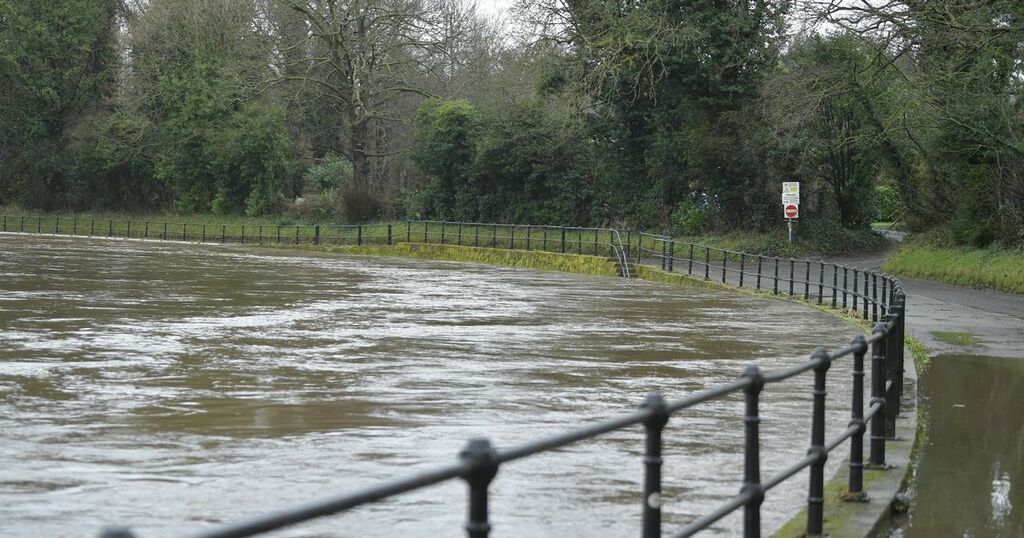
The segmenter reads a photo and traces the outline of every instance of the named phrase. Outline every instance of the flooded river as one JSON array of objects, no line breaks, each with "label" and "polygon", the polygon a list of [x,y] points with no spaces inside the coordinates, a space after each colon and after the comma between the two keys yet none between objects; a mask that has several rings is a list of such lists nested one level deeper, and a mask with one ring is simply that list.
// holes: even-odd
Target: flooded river
[{"label": "flooded river", "polygon": [[[484,434],[504,447],[633,410],[650,390],[676,398],[734,378],[750,361],[775,369],[801,361],[817,344],[845,345],[855,329],[829,315],[783,302],[712,290],[687,289],[645,282],[454,263],[319,255],[229,247],[0,235],[0,536],[90,537],[108,524],[129,525],[144,538],[180,536],[453,460],[468,438]],[[491,488],[494,537],[633,536],[639,533],[642,433],[638,428],[503,466]],[[736,397],[704,405],[673,418],[666,431],[665,517],[667,530],[675,529],[740,491],[743,404]],[[465,507],[464,485],[449,483],[308,524],[276,536],[460,536]],[[768,389],[763,397],[763,474],[766,478],[804,454],[809,437],[810,375]],[[797,477],[769,493],[765,505],[765,530],[779,526],[805,503],[806,477]],[[842,362],[831,369],[829,431],[837,432],[847,421],[849,365]],[[741,522],[736,514],[720,523],[713,534],[733,534]]]}]

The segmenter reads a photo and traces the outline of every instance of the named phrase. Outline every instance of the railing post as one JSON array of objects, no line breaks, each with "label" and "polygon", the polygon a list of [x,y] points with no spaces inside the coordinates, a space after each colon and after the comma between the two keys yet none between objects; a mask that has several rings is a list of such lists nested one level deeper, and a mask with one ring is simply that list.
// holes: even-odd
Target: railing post
[{"label": "railing post", "polygon": [[740,256],[739,282],[739,287],[742,288],[744,284],[745,259],[745,254],[741,251]]},{"label": "railing post", "polygon": [[832,302],[831,304],[832,308],[836,308],[837,304],[837,295],[838,273],[838,266],[835,264],[833,264],[833,274],[832,297]]},{"label": "railing post", "polygon": [[562,254],[566,253],[566,230],[564,226],[562,226],[561,229],[561,248],[560,250]]},{"label": "railing post", "polygon": [[723,255],[722,270],[721,281],[723,284],[726,283],[727,277],[727,261],[728,251],[723,250]]},{"label": "railing post", "polygon": [[810,261],[806,259],[805,264],[804,298],[805,302],[809,300],[809,292],[810,280],[809,282],[810,274]]},{"label": "railing post", "polygon": [[241,244],[245,244],[245,226],[241,224],[240,228]]},{"label": "railing post", "polygon": [[875,322],[878,320],[878,303],[877,280],[877,273],[873,272],[871,274],[871,287],[872,309],[872,321]]},{"label": "railing post", "polygon": [[492,225],[492,248],[497,248],[497,225]]},{"label": "railing post", "polygon": [[187,228],[187,224],[183,222],[182,227],[182,240],[183,242],[187,240],[186,234]]},{"label": "railing post", "polygon": [[661,270],[667,270],[667,254],[668,242],[662,239],[661,266]]},{"label": "railing post", "polygon": [[668,254],[668,272],[673,272],[674,262],[674,240],[669,241]]},{"label": "railing post", "polygon": [[858,269],[853,269],[853,273],[852,308],[854,314],[858,314],[858,295],[859,273]]},{"label": "railing post", "polygon": [[760,255],[758,255],[757,271],[756,282],[756,291],[760,291],[761,287],[762,273],[762,267],[763,257]]},{"label": "railing post", "polygon": [[56,217],[55,224],[54,235],[59,235],[60,231],[60,217]]},{"label": "railing post", "polygon": [[491,529],[488,516],[489,493],[488,488],[498,469],[498,464],[496,460],[496,453],[488,439],[481,438],[471,440],[465,448],[460,452],[459,457],[471,467],[464,478],[469,488],[468,517],[465,527],[468,538],[487,538]]},{"label": "railing post", "polygon": [[263,243],[263,225],[259,225],[258,228],[258,243],[262,245]]},{"label": "railing post", "polygon": [[897,351],[897,385],[898,389],[897,404],[897,412],[899,409],[900,403],[902,400],[905,357],[904,358],[905,344],[906,299],[906,295],[901,291],[896,296],[896,318],[897,322],[896,327],[896,342],[895,346]]},{"label": "railing post", "polygon": [[824,348],[818,347],[812,355],[811,360],[815,361],[814,372],[813,407],[811,445],[807,453],[816,457],[810,468],[810,478],[808,500],[807,536],[819,536],[823,534],[824,506],[824,467],[828,454],[825,450],[825,413],[826,375],[831,363],[831,358]]},{"label": "railing post", "polygon": [[515,230],[516,226],[517,225],[513,224],[510,227],[510,249],[514,250],[515,248]]},{"label": "railing post", "polygon": [[282,227],[281,225],[277,225],[276,236],[276,242],[280,244],[281,242],[281,235]]},{"label": "railing post", "polygon": [[848,288],[848,267],[844,265],[843,272],[843,284],[842,288],[843,292],[842,297],[842,309],[847,309],[848,301],[847,302]]},{"label": "railing post", "polygon": [[42,221],[42,217],[37,217],[37,230],[36,234],[41,233],[42,225],[41,227]]},{"label": "railing post", "polygon": [[297,224],[295,227],[294,240],[294,244],[298,245],[299,243],[299,236],[300,228]]},{"label": "railing post", "polygon": [[94,236],[95,234],[95,219],[91,219],[90,224],[90,237]]},{"label": "railing post", "polygon": [[864,369],[864,358],[867,351],[866,340],[863,335],[856,335],[851,342],[854,349],[853,382],[850,426],[858,428],[850,440],[849,475],[848,490],[843,499],[849,501],[867,501],[867,496],[863,489],[863,437],[866,430],[863,415]]},{"label": "railing post", "polygon": [[127,222],[125,238],[130,238],[131,236],[131,222],[129,219]]},{"label": "railing post", "polygon": [[320,243],[320,233],[321,231],[320,224],[316,224],[314,227],[314,245],[319,245]]},{"label": "railing post", "polygon": [[692,275],[693,261],[694,257],[693,259],[694,244],[690,242],[689,246],[688,259],[688,275]]},{"label": "railing post", "polygon": [[822,306],[823,302],[823,297],[824,275],[824,262],[820,261],[819,275],[818,296],[817,304]]},{"label": "railing post", "polygon": [[661,471],[663,462],[662,455],[662,432],[669,418],[669,414],[665,400],[660,394],[649,394],[641,407],[652,412],[644,424],[646,433],[645,452],[643,460],[645,469],[642,518],[643,522],[642,538],[661,538]]},{"label": "railing post", "polygon": [[363,228],[362,224],[358,224],[360,225],[357,225],[357,246],[361,246],[363,242]]},{"label": "railing post", "polygon": [[750,379],[748,386],[744,389],[745,401],[744,431],[745,435],[744,456],[744,475],[742,492],[752,492],[751,499],[744,505],[744,538],[756,538],[760,536],[761,529],[760,520],[760,508],[764,498],[764,491],[760,478],[759,433],[759,395],[765,384],[763,372],[758,366],[750,365],[743,370],[741,377]]},{"label": "railing post", "polygon": [[168,223],[164,221],[163,225],[162,236],[162,240],[165,241],[167,240]]},{"label": "railing post", "polygon": [[[885,400],[884,396],[885,374],[885,351],[884,342],[877,340],[872,343],[871,395],[870,405],[882,404],[883,408],[882,412],[878,412],[872,417],[870,427],[870,464],[874,467],[885,468]],[[874,323],[873,334],[886,334],[886,329],[884,323]]]},{"label": "railing post", "polygon": [[896,371],[898,356],[898,351],[896,347],[898,343],[898,330],[897,326],[898,320],[896,315],[890,315],[884,322],[887,326],[884,348],[885,357],[884,364],[885,368],[884,381],[892,381],[892,387],[884,391],[885,405],[885,439],[896,439],[896,420],[899,412],[898,389],[896,381],[898,377]]},{"label": "railing post", "polygon": [[148,235],[149,223],[150,222],[146,221],[144,223],[144,238],[147,239],[148,239]]},{"label": "railing post", "polygon": [[777,295],[779,293],[778,289],[779,271],[779,258],[774,256],[774,275],[773,294]]},{"label": "railing post", "polygon": [[459,221],[457,230],[458,234],[458,238],[457,243],[460,247],[462,245],[463,227],[463,223]]},{"label": "railing post", "polygon": [[868,321],[869,317],[869,306],[868,304],[870,296],[870,293],[868,289],[869,281],[869,273],[865,270],[863,273],[864,278],[863,289],[863,299],[862,303],[863,313],[863,319]]},{"label": "railing post", "polygon": [[582,229],[577,229],[577,254],[580,255],[582,254]]},{"label": "railing post", "polygon": [[226,225],[222,225],[222,231],[221,242],[224,243],[226,242]]},{"label": "railing post", "polygon": [[789,296],[793,296],[794,292],[795,268],[795,260],[792,258],[790,258],[789,286]]},{"label": "railing post", "polygon": [[387,245],[392,245],[393,243],[393,225],[390,223],[388,223],[387,228]]},{"label": "railing post", "polygon": [[445,244],[445,234],[446,222],[442,220],[441,224],[440,233],[440,244],[443,245]]},{"label": "railing post", "polygon": [[709,280],[710,260],[710,248],[705,246],[705,254],[704,267],[705,271],[704,278],[705,280]]}]

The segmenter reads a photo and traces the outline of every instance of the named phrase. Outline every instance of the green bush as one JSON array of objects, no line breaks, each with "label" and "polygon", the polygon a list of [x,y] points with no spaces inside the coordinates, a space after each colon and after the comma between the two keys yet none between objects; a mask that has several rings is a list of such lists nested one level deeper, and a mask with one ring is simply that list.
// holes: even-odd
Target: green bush
[{"label": "green bush", "polygon": [[354,177],[354,170],[352,162],[347,158],[329,155],[323,158],[320,162],[310,167],[303,176],[302,184],[304,193],[313,193],[321,195],[325,195],[351,184]]},{"label": "green bush", "polygon": [[881,185],[875,188],[874,202],[875,206],[875,219],[879,221],[890,222],[895,221],[901,212],[901,203],[898,191],[892,187],[887,185]]},{"label": "green bush", "polygon": [[694,235],[702,233],[706,228],[708,219],[706,207],[702,207],[696,202],[692,200],[686,200],[679,205],[672,215],[673,227],[674,234],[679,235]]}]

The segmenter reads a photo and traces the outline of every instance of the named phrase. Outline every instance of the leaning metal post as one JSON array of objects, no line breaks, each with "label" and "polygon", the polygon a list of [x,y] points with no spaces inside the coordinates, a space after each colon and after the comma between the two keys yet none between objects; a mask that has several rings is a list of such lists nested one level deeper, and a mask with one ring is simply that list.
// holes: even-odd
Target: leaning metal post
[{"label": "leaning metal post", "polygon": [[469,487],[469,496],[468,519],[464,527],[469,538],[487,538],[491,529],[488,517],[488,488],[498,469],[495,451],[488,439],[483,438],[471,439],[466,447],[460,452],[459,458],[470,465],[470,469],[464,477]]},{"label": "leaning metal post", "polygon": [[851,344],[854,349],[853,382],[853,388],[850,426],[858,428],[850,440],[849,477],[848,492],[845,500],[854,500],[861,501],[866,500],[866,495],[863,491],[863,439],[866,427],[863,416],[864,382],[864,358],[867,351],[867,345],[863,335],[858,335],[853,338]]},{"label": "leaning metal post", "polygon": [[885,321],[889,327],[884,347],[885,355],[885,373],[884,377],[887,382],[891,381],[892,385],[885,390],[884,395],[886,404],[885,409],[885,439],[895,439],[896,433],[896,421],[899,411],[897,379],[897,371],[898,351],[896,347],[899,343],[898,338],[898,312],[901,308],[897,307],[894,311]]},{"label": "leaning metal post", "polygon": [[[884,342],[877,340],[872,345],[871,395],[870,406],[878,404],[883,405],[883,412],[876,413],[871,420],[870,447],[870,465],[877,467],[885,467],[885,438],[884,411],[885,401],[884,394],[885,376],[884,372],[885,354]],[[874,323],[873,334],[879,334],[886,335],[887,331],[885,323]]]},{"label": "leaning metal post", "polygon": [[652,393],[647,396],[641,407],[652,411],[644,424],[646,431],[645,454],[643,459],[645,470],[642,519],[643,523],[642,538],[661,538],[661,470],[663,462],[662,455],[662,432],[669,418],[669,413],[665,400],[660,394]]},{"label": "leaning metal post", "polygon": [[744,462],[744,478],[742,492],[752,491],[751,499],[744,505],[744,538],[755,538],[760,536],[760,508],[764,498],[764,490],[760,478],[759,433],[759,395],[765,384],[765,379],[762,371],[758,366],[750,365],[743,370],[741,377],[750,379],[749,385],[744,389],[745,397],[745,412],[744,421],[745,439]]},{"label": "leaning metal post", "polygon": [[824,448],[825,440],[825,413],[826,375],[831,363],[831,358],[824,348],[819,347],[812,353],[811,360],[815,362],[814,371],[814,378],[811,446],[807,453],[816,457],[811,466],[808,499],[808,514],[806,536],[819,536],[823,534],[824,504],[824,467],[828,454]]}]

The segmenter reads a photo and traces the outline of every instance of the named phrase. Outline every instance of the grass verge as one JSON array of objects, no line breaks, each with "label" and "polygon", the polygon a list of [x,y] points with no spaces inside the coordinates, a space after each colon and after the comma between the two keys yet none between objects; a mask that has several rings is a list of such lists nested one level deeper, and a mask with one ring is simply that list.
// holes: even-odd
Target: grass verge
[{"label": "grass verge", "polygon": [[1024,251],[1006,250],[965,250],[944,248],[912,242],[905,242],[892,252],[882,266],[882,270],[894,274],[940,281],[954,284],[994,289],[1014,293],[1024,293]]},{"label": "grass verge", "polygon": [[400,243],[395,245],[336,246],[283,245],[279,248],[304,250],[355,255],[378,256],[389,256],[446,261],[469,262],[554,271],[559,271],[597,276],[618,277],[617,267],[614,262],[602,257],[571,254],[564,254],[539,251],[509,250],[460,246],[412,243]]},{"label": "grass verge", "polygon": [[953,345],[965,347],[977,347],[981,345],[980,341],[970,332],[933,331],[930,333],[937,339],[942,342]]}]

